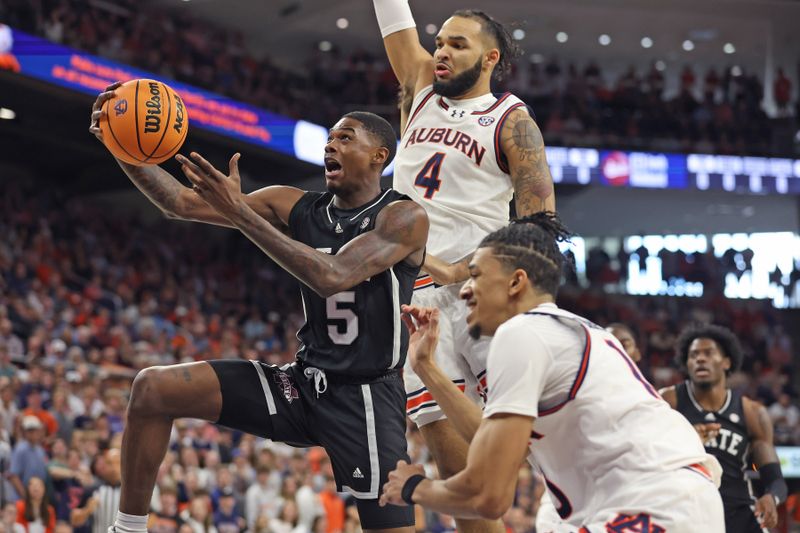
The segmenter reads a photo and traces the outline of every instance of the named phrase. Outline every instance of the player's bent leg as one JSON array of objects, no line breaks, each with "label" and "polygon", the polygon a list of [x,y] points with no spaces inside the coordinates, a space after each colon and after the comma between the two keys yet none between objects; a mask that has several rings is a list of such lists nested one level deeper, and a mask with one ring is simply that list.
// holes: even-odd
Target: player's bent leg
[{"label": "player's bent leg", "polygon": [[[465,468],[469,445],[456,431],[447,419],[435,421],[420,427],[420,431],[433,457],[439,471],[439,477],[444,480],[459,472]],[[456,519],[457,530],[462,533],[500,533],[506,530],[501,521]]]},{"label": "player's bent leg", "polygon": [[214,422],[218,419],[222,403],[220,384],[216,374],[208,363],[202,362],[148,368],[141,371],[134,380],[127,415],[127,423],[123,433],[121,462],[122,470],[122,484],[120,502],[120,509],[124,514],[147,515],[158,469],[165,455],[169,440],[173,419],[185,417],[198,418]]}]

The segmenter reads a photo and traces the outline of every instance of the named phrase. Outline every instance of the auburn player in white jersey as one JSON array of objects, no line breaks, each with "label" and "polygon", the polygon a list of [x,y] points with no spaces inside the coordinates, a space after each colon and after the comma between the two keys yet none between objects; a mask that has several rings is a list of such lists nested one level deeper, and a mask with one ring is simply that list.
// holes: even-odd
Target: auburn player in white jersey
[{"label": "auburn player in white jersey", "polygon": [[[437,358],[451,380],[478,404],[484,388],[488,340],[475,342],[466,334],[464,306],[458,301],[458,282],[467,278],[466,260],[485,235],[508,224],[511,195],[518,217],[555,207],[552,179],[547,164],[541,132],[522,101],[510,93],[499,96],[491,94],[490,80],[507,72],[518,49],[508,31],[490,16],[478,10],[457,11],[440,27],[433,55],[422,47],[407,0],[373,0],[389,61],[400,83],[405,105],[401,104],[401,141],[395,163],[393,187],[423,205],[431,222],[424,269],[428,274],[417,280],[412,304],[441,308],[443,315]],[[407,364],[404,374],[407,396],[407,414],[419,426],[443,478],[460,470],[465,466],[467,443],[458,436],[419,377]],[[458,522],[459,532],[472,533],[501,530],[501,524]]]},{"label": "auburn player in white jersey", "polygon": [[613,335],[581,317],[557,308],[554,302],[564,261],[556,242],[569,235],[553,213],[541,213],[490,234],[482,242],[469,265],[470,279],[460,291],[468,309],[467,323],[472,335],[493,335],[488,361],[488,399],[483,412],[463,397],[436,366],[431,355],[435,347],[439,323],[439,310],[405,306],[416,322],[405,320],[412,334],[409,351],[415,367],[458,430],[471,441],[466,469],[446,480],[427,480],[421,466],[399,462],[384,488],[381,504],[416,504],[455,516],[497,518],[513,504],[516,471],[529,452],[546,478],[549,493],[562,520],[554,531],[584,532],[719,533],[725,531],[722,503],[716,487],[720,472],[719,463],[705,451],[692,425],[672,410],[645,379]]}]

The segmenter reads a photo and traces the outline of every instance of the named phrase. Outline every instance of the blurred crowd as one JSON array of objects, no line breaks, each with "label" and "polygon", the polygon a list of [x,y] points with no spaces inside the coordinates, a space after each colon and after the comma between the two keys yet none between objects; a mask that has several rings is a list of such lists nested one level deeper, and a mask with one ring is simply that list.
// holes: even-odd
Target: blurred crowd
[{"label": "blurred crowd", "polygon": [[[72,0],[0,0],[0,21],[58,42],[150,71],[159,76],[183,81],[272,111],[326,125],[332,124],[345,112],[358,108],[374,111],[398,123],[396,104],[397,83],[382,52],[372,53],[361,50],[345,53],[332,46],[328,51],[309,50],[308,60],[293,71],[278,67],[267,57],[256,58],[247,48],[243,35],[200,19],[131,0],[121,0],[113,3]],[[530,104],[549,144],[729,154],[784,155],[791,149],[772,138],[777,130],[762,108],[764,85],[757,75],[735,67],[697,72],[687,64],[680,73],[668,71],[663,63],[656,62],[644,73],[632,66],[619,76],[607,76],[595,61],[582,66],[537,56],[538,63],[520,57],[511,76],[495,86],[497,91],[512,90]],[[800,104],[789,77],[778,67],[771,90],[780,117],[792,116],[791,104]],[[665,92],[667,74],[679,78],[679,91],[672,96]]]},{"label": "blurred crowd", "polygon": [[[9,473],[0,487],[4,528],[14,532],[14,521],[39,520],[51,531],[91,530],[92,525],[114,518],[103,513],[102,491],[119,485],[119,449],[131,380],[137,370],[152,365],[220,358],[259,359],[276,365],[292,360],[298,343],[294,333],[303,321],[296,283],[236,232],[188,223],[161,220],[148,224],[130,215],[109,212],[103,205],[65,196],[57,188],[45,191],[8,183],[0,186],[0,290],[0,470]],[[175,425],[167,457],[159,472],[157,489],[153,497],[150,530],[162,532],[351,532],[360,530],[353,502],[336,490],[328,460],[322,449],[298,450],[198,421],[181,420]],[[730,382],[766,404],[774,421],[776,444],[800,444],[800,414],[791,377],[793,348],[779,312],[763,302],[608,295],[595,286],[585,291],[568,284],[561,293],[560,304],[601,324],[621,321],[633,329],[643,355],[644,372],[660,387],[683,379],[671,362],[676,334],[691,321],[715,322],[733,328],[745,346],[745,364]],[[510,532],[531,532],[543,485],[535,473],[521,469],[515,505],[504,518]],[[409,454],[435,474],[435,468],[418,431],[409,427]],[[453,531],[452,518],[419,511],[419,531]]]}]

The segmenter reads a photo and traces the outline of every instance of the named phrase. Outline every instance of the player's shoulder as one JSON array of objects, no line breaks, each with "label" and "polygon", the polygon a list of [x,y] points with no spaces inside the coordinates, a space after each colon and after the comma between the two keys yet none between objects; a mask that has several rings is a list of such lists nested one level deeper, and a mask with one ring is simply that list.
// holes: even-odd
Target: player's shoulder
[{"label": "player's shoulder", "polygon": [[673,385],[662,388],[658,391],[660,396],[674,409],[677,405],[677,385]]},{"label": "player's shoulder", "polygon": [[521,336],[537,338],[541,338],[539,326],[543,323],[550,320],[548,316],[528,312],[521,313],[509,319],[498,327],[495,333],[495,338],[512,337],[517,337]]},{"label": "player's shoulder", "polygon": [[381,209],[377,216],[376,224],[378,228],[388,230],[393,232],[405,230],[412,231],[417,225],[424,225],[427,234],[427,228],[429,224],[427,213],[423,207],[406,196],[396,192],[397,197],[393,199]]}]

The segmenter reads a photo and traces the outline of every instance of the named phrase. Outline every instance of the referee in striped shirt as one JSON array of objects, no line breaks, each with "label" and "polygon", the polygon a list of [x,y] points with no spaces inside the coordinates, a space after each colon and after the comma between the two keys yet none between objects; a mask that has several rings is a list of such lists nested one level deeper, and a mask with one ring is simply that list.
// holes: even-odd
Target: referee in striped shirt
[{"label": "referee in striped shirt", "polygon": [[108,449],[95,461],[95,473],[102,482],[87,491],[79,507],[72,511],[71,521],[76,532],[80,530],[87,533],[107,533],[114,524],[119,506],[121,486],[121,478],[120,449]]}]

